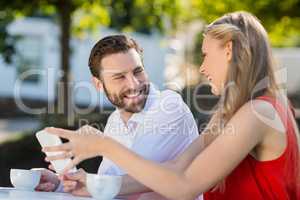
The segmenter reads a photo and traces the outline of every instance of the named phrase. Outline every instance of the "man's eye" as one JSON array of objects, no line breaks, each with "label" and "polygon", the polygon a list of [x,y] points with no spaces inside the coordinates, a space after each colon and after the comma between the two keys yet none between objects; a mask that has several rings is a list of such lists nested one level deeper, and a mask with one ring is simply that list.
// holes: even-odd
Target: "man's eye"
[{"label": "man's eye", "polygon": [[143,72],[143,69],[138,69],[140,70],[136,70],[134,73],[134,74],[138,74]]},{"label": "man's eye", "polygon": [[125,77],[123,76],[118,76],[113,79],[123,79]]}]

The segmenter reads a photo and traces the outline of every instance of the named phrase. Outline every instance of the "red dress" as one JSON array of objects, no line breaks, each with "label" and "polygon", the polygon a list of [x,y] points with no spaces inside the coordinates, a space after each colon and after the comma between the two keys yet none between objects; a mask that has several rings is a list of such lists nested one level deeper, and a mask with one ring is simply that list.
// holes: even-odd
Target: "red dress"
[{"label": "red dress", "polygon": [[[300,200],[300,182],[296,178],[299,173],[298,168],[299,170],[299,153],[297,144],[296,133],[292,123],[292,114],[293,110],[290,108],[287,110],[282,104],[271,97],[266,96],[262,96],[257,98],[271,103],[277,111],[286,129],[287,141],[287,146],[283,154],[277,159],[269,161],[259,161],[249,155],[240,163],[226,179],[225,184],[225,191],[221,192],[221,190],[209,191],[204,194],[204,200]],[[288,111],[291,114],[287,114]]]}]

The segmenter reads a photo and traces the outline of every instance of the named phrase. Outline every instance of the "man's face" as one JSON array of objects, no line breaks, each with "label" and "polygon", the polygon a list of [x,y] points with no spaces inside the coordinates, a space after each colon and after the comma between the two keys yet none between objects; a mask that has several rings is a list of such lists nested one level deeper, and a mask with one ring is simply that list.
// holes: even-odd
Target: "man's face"
[{"label": "man's face", "polygon": [[124,53],[123,52],[109,55],[103,58],[101,62],[101,78],[103,86],[104,91],[111,103],[120,109],[122,109],[125,111],[133,113],[140,112],[144,107],[147,97],[149,93],[149,81],[139,54],[137,53],[135,49],[130,49],[128,52]]}]

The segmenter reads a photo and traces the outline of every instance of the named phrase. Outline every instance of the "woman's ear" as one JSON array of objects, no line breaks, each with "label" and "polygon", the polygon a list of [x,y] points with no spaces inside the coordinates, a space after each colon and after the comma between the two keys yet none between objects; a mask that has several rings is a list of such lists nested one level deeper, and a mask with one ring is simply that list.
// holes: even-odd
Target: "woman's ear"
[{"label": "woman's ear", "polygon": [[101,80],[100,79],[93,76],[92,78],[92,82],[97,91],[103,91],[103,84]]},{"label": "woman's ear", "polygon": [[232,57],[232,41],[228,41],[230,42],[227,42],[225,46],[226,56],[228,61],[231,61]]}]

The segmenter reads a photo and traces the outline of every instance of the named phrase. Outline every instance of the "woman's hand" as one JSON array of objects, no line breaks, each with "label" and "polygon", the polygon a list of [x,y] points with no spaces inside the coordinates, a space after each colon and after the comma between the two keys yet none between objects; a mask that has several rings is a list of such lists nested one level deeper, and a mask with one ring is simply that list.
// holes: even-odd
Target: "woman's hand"
[{"label": "woman's hand", "polygon": [[53,134],[65,139],[69,140],[69,142],[57,146],[45,147],[41,150],[44,152],[60,152],[62,153],[57,155],[51,156],[47,156],[45,160],[47,161],[58,160],[63,159],[70,158],[73,160],[64,168],[63,173],[67,172],[78,164],[83,160],[101,155],[103,150],[105,149],[104,144],[106,139],[102,133],[96,129],[92,128],[82,128],[76,131],[73,131],[59,128],[55,128],[51,127],[45,129],[48,133]]}]

